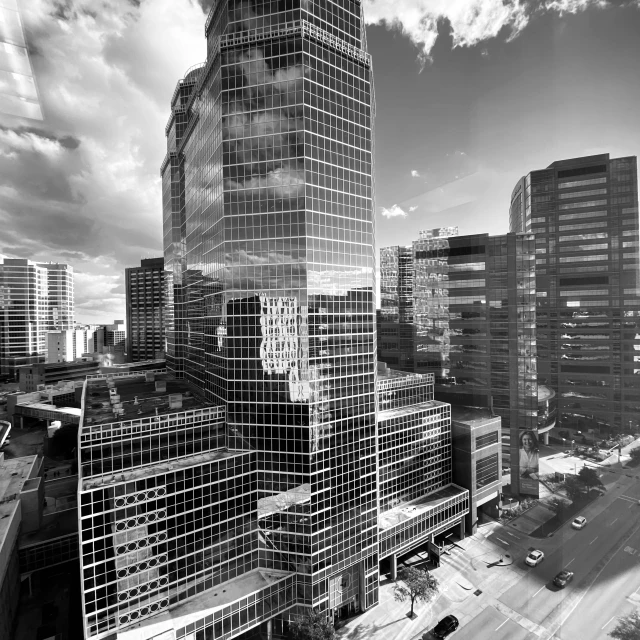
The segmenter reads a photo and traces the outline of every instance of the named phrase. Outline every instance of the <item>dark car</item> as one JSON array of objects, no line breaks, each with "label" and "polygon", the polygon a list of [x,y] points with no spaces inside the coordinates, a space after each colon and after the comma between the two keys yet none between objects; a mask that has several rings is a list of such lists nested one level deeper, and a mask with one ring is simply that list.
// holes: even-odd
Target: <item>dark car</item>
[{"label": "dark car", "polygon": [[455,631],[459,627],[459,622],[457,618],[453,615],[449,615],[439,621],[433,631],[433,635],[437,638],[444,638]]},{"label": "dark car", "polygon": [[570,582],[572,581],[574,574],[566,569],[558,573],[553,580],[553,584],[558,587],[563,588]]}]

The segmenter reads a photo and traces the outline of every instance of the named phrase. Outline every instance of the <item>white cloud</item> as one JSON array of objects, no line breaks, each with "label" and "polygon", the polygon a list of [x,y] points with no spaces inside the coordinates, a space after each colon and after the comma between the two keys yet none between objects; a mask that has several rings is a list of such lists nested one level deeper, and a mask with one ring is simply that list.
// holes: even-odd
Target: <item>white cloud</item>
[{"label": "white cloud", "polygon": [[409,212],[412,212],[416,210],[417,208],[418,210],[418,206],[417,205],[415,206],[409,206]]},{"label": "white cloud", "polygon": [[38,122],[0,115],[0,173],[3,185],[0,196],[0,252],[8,257],[68,261],[77,271],[76,301],[79,319],[106,320],[124,316],[124,297],[113,294],[113,278],[122,283],[125,267],[138,265],[141,257],[162,256],[162,210],[159,168],[166,151],[164,128],[170,114],[170,99],[177,82],[190,67],[206,58],[205,14],[193,0],[160,0],[136,2],[129,0],[72,0],[31,0],[20,4],[45,120]]},{"label": "white cloud", "polygon": [[381,214],[385,217],[389,218],[400,217],[407,217],[408,214],[401,207],[396,204],[395,203],[392,207],[388,208],[381,207]]},{"label": "white cloud", "polygon": [[423,66],[430,58],[430,54],[438,36],[438,24],[445,19],[449,22],[454,47],[470,47],[489,39],[497,37],[504,28],[508,31],[507,41],[515,38],[527,25],[532,15],[538,11],[554,11],[560,13],[576,13],[592,7],[603,7],[609,4],[604,0],[548,0],[535,7],[524,0],[365,0],[365,20],[370,24],[384,24],[387,28],[400,30],[420,49],[419,60]]},{"label": "white cloud", "polygon": [[417,170],[413,169],[415,170],[411,170],[411,176],[415,178],[416,178],[420,177],[420,173]]}]

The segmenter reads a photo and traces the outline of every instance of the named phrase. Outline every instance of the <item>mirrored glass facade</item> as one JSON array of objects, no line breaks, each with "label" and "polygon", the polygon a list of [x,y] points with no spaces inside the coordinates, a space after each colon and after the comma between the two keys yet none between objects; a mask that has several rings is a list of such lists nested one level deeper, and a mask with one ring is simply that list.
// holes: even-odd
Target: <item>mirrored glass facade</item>
[{"label": "mirrored glass facade", "polygon": [[[316,605],[336,616],[345,606],[360,611],[378,602],[375,376],[376,366],[371,64],[364,35],[360,3],[349,0],[274,2],[215,2],[206,23],[208,61],[191,69],[176,88],[167,129],[168,154],[162,166],[167,294],[167,364],[172,374],[193,384],[209,402],[226,407],[225,447],[230,451],[248,452],[255,458],[257,568],[294,573],[296,577],[296,604]],[[354,587],[346,593],[333,588],[345,579]],[[216,622],[200,625],[206,638]]]},{"label": "mirrored glass facade", "polygon": [[535,233],[537,288],[538,379],[549,391],[557,405],[557,424],[571,433],[593,431],[601,438],[613,433],[633,432],[640,428],[640,344],[640,301],[638,297],[638,208],[637,159],[633,157],[611,159],[608,154],[553,162],[548,168],[530,173],[517,184],[511,206],[511,230]]}]

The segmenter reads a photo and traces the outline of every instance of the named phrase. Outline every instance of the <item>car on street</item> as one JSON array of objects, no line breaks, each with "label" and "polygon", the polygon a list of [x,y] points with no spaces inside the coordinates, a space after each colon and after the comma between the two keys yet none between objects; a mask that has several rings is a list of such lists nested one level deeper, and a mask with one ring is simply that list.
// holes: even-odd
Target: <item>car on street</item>
[{"label": "car on street", "polygon": [[459,621],[454,615],[449,615],[444,618],[440,620],[434,629],[433,632],[434,637],[439,639],[447,637],[457,629],[459,625]]},{"label": "car on street", "polygon": [[572,521],[571,526],[575,529],[579,529],[577,530],[584,528],[587,522],[586,518],[582,516],[578,516],[580,517],[577,517]]},{"label": "car on street", "polygon": [[561,571],[554,577],[553,582],[554,585],[560,588],[564,588],[569,582],[571,582],[574,576],[574,573],[566,569]]},{"label": "car on street", "polygon": [[544,557],[544,553],[539,550],[533,550],[525,557],[525,563],[530,566],[534,567],[538,565],[539,563],[543,561]]}]

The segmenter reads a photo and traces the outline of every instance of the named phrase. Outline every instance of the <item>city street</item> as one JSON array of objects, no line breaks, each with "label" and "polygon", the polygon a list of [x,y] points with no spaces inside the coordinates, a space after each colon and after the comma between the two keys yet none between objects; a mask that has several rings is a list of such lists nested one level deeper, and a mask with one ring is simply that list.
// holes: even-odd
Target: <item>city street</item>
[{"label": "city street", "polygon": [[[497,527],[490,536],[493,543],[501,546],[526,573],[497,599],[528,621],[547,630],[547,637],[588,640],[602,639],[613,626],[616,618],[629,612],[640,603],[640,484],[637,475],[628,480],[627,473],[618,473],[614,476],[618,484],[611,484],[611,493],[589,506],[586,510],[598,510],[582,530],[574,530],[568,522],[551,538],[539,540],[512,533],[508,527]],[[499,637],[504,628],[512,629],[508,637],[517,640],[528,637],[527,629],[508,623],[499,629],[500,613],[489,607],[458,631],[459,638]],[[527,551],[528,545],[545,550],[545,560],[535,568],[527,568],[523,561]],[[565,567],[575,573],[573,581],[562,590],[552,585],[553,577]]]},{"label": "city street", "polygon": [[491,606],[484,608],[482,613],[473,620],[473,624],[462,628],[451,637],[456,638],[472,638],[475,640],[532,640],[538,637],[533,633],[528,631],[521,626],[516,622]]}]

